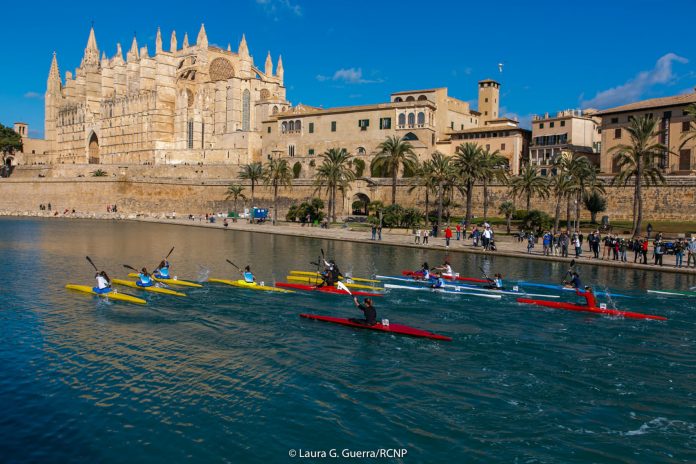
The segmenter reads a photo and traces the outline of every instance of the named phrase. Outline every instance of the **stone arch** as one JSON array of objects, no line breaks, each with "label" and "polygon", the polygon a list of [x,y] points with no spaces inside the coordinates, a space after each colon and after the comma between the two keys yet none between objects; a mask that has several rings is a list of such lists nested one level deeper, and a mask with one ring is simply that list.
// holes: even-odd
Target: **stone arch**
[{"label": "stone arch", "polygon": [[4,160],[1,166],[0,167],[0,177],[9,177],[11,174],[13,170],[14,157],[12,155],[8,155]]},{"label": "stone arch", "polygon": [[409,126],[413,126],[415,123],[415,114],[413,113],[409,113],[408,116],[408,124]]},{"label": "stone arch", "polygon": [[365,147],[359,146],[356,151],[356,155],[359,156],[363,156],[367,154]]},{"label": "stone arch", "polygon": [[359,192],[354,195],[351,207],[351,211],[353,215],[361,215],[368,216],[368,208],[371,201],[368,195],[361,192]]},{"label": "stone arch", "polygon": [[423,101],[427,100],[427,97],[424,95],[420,95],[417,100],[419,101]]},{"label": "stone arch", "polygon": [[89,155],[88,160],[89,164],[100,164],[99,143],[96,133],[93,130],[88,140],[88,153]]},{"label": "stone arch", "polygon": [[234,77],[235,75],[234,69],[231,62],[224,58],[214,58],[209,67],[210,80],[213,81],[227,80]]},{"label": "stone arch", "polygon": [[272,109],[272,114],[274,114],[274,115],[278,113],[278,106],[276,105],[274,105]]},{"label": "stone arch", "polygon": [[403,102],[403,99],[400,97],[396,97],[394,100],[394,102]]},{"label": "stone arch", "polygon": [[415,101],[415,98],[413,96],[409,96],[406,98],[406,102],[411,102]]},{"label": "stone arch", "polygon": [[402,140],[406,141],[410,141],[419,140],[417,136],[417,135],[412,132],[408,132],[407,134],[403,136]]},{"label": "stone arch", "polygon": [[402,113],[398,115],[398,125],[400,126],[404,126],[406,121],[405,117],[406,116]]},{"label": "stone arch", "polygon": [[418,112],[417,117],[417,124],[422,126],[423,125],[425,124],[425,113],[423,112]]}]

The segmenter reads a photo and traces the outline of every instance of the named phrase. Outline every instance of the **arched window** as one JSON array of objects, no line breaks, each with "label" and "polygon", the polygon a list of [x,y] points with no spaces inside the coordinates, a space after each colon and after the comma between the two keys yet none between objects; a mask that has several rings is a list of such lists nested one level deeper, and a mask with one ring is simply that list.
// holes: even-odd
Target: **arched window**
[{"label": "arched window", "polygon": [[287,126],[287,122],[284,121],[281,125],[281,133],[286,133],[288,128]]},{"label": "arched window", "polygon": [[366,149],[363,147],[358,147],[357,150],[357,155],[362,156],[366,155]]},{"label": "arched window", "polygon": [[403,99],[400,97],[396,97],[394,100],[394,102],[403,102]]},{"label": "arched window", "polygon": [[290,133],[294,132],[295,128],[295,122],[293,121],[289,121],[288,125],[288,129]]},{"label": "arched window", "polygon": [[410,102],[415,101],[415,98],[412,96],[408,96],[406,99],[407,102]]},{"label": "arched window", "polygon": [[421,95],[418,97],[418,101],[423,101],[427,100],[427,97],[425,95]]},{"label": "arched window", "polygon": [[404,126],[405,124],[405,116],[402,112],[402,114],[399,114],[398,119],[398,125],[400,126]]},{"label": "arched window", "polygon": [[278,113],[278,106],[273,106],[272,110],[272,114],[274,114],[274,115]]},{"label": "arched window", "polygon": [[302,121],[299,120],[295,121],[295,130],[298,132],[302,131],[301,130],[301,122]]},{"label": "arched window", "polygon": [[425,113],[423,112],[419,112],[417,116],[417,122],[419,126],[421,126],[425,124]]},{"label": "arched window", "polygon": [[415,114],[413,113],[409,113],[408,116],[408,124],[409,126],[413,126],[415,123]]},{"label": "arched window", "polygon": [[250,131],[250,93],[248,89],[245,89],[243,93],[242,106],[242,131]]},{"label": "arched window", "polygon": [[419,140],[417,136],[414,133],[410,132],[403,137],[403,140],[408,141]]}]

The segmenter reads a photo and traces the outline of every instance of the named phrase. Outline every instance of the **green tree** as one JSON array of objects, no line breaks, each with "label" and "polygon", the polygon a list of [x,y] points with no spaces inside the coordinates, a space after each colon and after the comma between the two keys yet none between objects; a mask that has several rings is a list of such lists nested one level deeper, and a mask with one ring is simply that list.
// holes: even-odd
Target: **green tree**
[{"label": "green tree", "polygon": [[[2,164],[1,168],[5,171],[8,157],[13,156],[15,152],[21,152],[23,148],[22,139],[20,135],[11,128],[5,126],[0,123],[0,153],[2,153]],[[9,176],[9,173],[4,174]]]},{"label": "green tree", "polygon": [[371,161],[371,170],[381,170],[390,174],[392,178],[392,204],[396,204],[396,188],[398,171],[401,167],[412,172],[417,164],[417,158],[410,143],[396,136],[391,136],[377,146],[379,151]]},{"label": "green tree", "polygon": [[664,176],[658,165],[658,161],[669,150],[664,145],[655,141],[660,134],[658,121],[649,115],[642,115],[632,119],[626,129],[631,143],[618,145],[608,151],[613,154],[613,159],[620,171],[612,178],[612,183],[624,187],[632,180],[634,184],[633,209],[633,229],[632,234],[635,238],[640,232],[641,228],[643,208],[642,191],[643,186],[664,184],[665,180]]},{"label": "green tree", "polygon": [[482,179],[484,174],[484,166],[482,158],[483,149],[475,143],[465,143],[458,146],[455,150],[455,155],[453,163],[457,174],[458,180],[461,184],[461,188],[466,197],[466,211],[465,220],[467,224],[471,223],[472,216],[473,196],[473,190],[476,182]]},{"label": "green tree", "polygon": [[509,235],[511,228],[511,219],[515,212],[515,207],[513,201],[504,201],[499,207],[499,214],[503,214],[506,219],[507,232]]},{"label": "green tree", "polygon": [[511,192],[514,197],[523,196],[526,198],[526,210],[529,211],[531,206],[531,197],[538,196],[541,198],[547,198],[550,192],[549,181],[545,178],[537,175],[536,169],[527,163],[518,176],[512,178],[510,182]]},{"label": "green tree", "polygon": [[433,185],[437,187],[438,203],[438,225],[442,225],[442,220],[445,191],[453,185],[456,174],[454,165],[450,156],[447,156],[436,150],[431,156],[429,161],[430,169],[430,175]]},{"label": "green tree", "polygon": [[93,178],[94,177],[105,177],[109,174],[106,171],[99,169],[96,170],[91,172]]},{"label": "green tree", "polygon": [[585,207],[591,214],[591,222],[596,225],[596,217],[599,212],[605,211],[607,206],[607,199],[598,192],[596,191],[591,193],[586,193],[583,197],[583,202]]},{"label": "green tree", "polygon": [[228,186],[226,196],[226,200],[233,199],[234,204],[233,209],[236,216],[237,210],[237,202],[239,198],[246,199],[246,196],[243,194],[244,188],[243,186],[236,184],[232,184]]},{"label": "green tree", "polygon": [[432,174],[433,169],[431,161],[425,161],[424,163],[419,163],[415,170],[414,182],[409,189],[409,193],[410,193],[417,189],[423,188],[425,195],[425,224],[428,225],[430,193],[434,191],[436,183]]},{"label": "green tree", "polygon": [[290,187],[292,184],[292,173],[287,161],[284,159],[273,158],[267,162],[263,170],[263,183],[273,189],[273,202],[274,206],[273,219],[273,225],[276,225],[277,221],[278,207],[277,201],[279,188],[286,187]]},{"label": "green tree", "polygon": [[509,178],[508,173],[509,166],[508,159],[500,154],[498,150],[491,152],[488,148],[481,152],[482,168],[481,179],[483,183],[483,213],[484,221],[488,220],[488,207],[489,201],[488,188],[489,182],[498,181],[504,184],[508,182]]},{"label": "green tree", "polygon": [[293,171],[293,177],[294,179],[298,179],[300,176],[302,170],[302,166],[300,162],[298,161],[299,162],[295,162],[292,169]]},{"label": "green tree", "polygon": [[356,179],[355,174],[351,169],[349,165],[352,157],[345,148],[332,148],[320,155],[322,159],[322,164],[317,168],[315,176],[315,184],[319,191],[322,187],[326,187],[329,197],[329,213],[333,222],[336,222],[336,199],[338,190],[344,193],[350,188],[350,183]]},{"label": "green tree", "polygon": [[251,181],[251,206],[254,207],[255,205],[255,187],[263,178],[263,167],[260,161],[247,164],[243,165],[242,166],[238,176],[242,179]]},{"label": "green tree", "polygon": [[685,114],[691,117],[689,125],[689,129],[684,135],[682,143],[679,149],[681,149],[689,142],[696,139],[696,103],[691,103],[685,110]]},{"label": "green tree", "polygon": [[355,158],[353,164],[354,170],[356,178],[362,177],[366,166],[366,164],[364,160],[359,158]]}]

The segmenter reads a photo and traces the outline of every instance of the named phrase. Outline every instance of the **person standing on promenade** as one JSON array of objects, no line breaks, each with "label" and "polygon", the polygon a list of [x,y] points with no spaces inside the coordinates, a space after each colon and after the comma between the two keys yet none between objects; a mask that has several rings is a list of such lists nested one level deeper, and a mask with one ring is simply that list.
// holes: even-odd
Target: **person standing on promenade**
[{"label": "person standing on promenade", "polygon": [[415,244],[420,244],[421,230],[419,227],[415,232]]},{"label": "person standing on promenade", "polygon": [[636,263],[641,255],[641,241],[639,237],[636,237],[636,238],[632,240],[631,246],[634,253],[634,263]]},{"label": "person standing on promenade", "polygon": [[377,229],[377,225],[373,224],[372,224],[371,228],[371,232],[372,236],[371,235],[371,240],[376,240]]},{"label": "person standing on promenade", "polygon": [[578,258],[580,257],[582,252],[581,243],[579,236],[576,232],[573,236],[573,242],[575,250],[575,257]]},{"label": "person standing on promenade", "polygon": [[378,240],[381,241],[382,239],[382,226],[380,223],[377,228]]},{"label": "person standing on promenade", "polygon": [[610,258],[611,248],[611,234],[610,236],[609,234],[604,237],[603,241],[603,245],[602,260]]},{"label": "person standing on promenade", "polygon": [[527,243],[527,250],[529,254],[531,254],[533,247],[534,249],[535,238],[533,234],[531,233],[528,234]]},{"label": "person standing on promenade", "polygon": [[694,263],[694,267],[696,267],[696,239],[692,236],[688,242],[687,251],[688,249],[687,263],[686,267],[690,267],[690,264],[693,258]]},{"label": "person standing on promenade", "polygon": [[647,260],[648,260],[647,256],[649,243],[647,238],[641,242],[641,252],[643,259],[642,265],[643,264],[647,264]]},{"label": "person standing on promenade", "polygon": [[484,248],[486,251],[490,250],[490,246],[493,235],[492,228],[491,230],[490,224],[486,224],[482,236],[483,244]]},{"label": "person standing on promenade", "polygon": [[552,236],[550,232],[546,231],[542,237],[543,255],[548,256],[550,255],[550,251],[552,244]]},{"label": "person standing on promenade", "polygon": [[450,241],[452,237],[452,231],[449,225],[447,225],[445,231],[444,230],[445,240],[445,244],[446,248],[448,248],[450,244]]},{"label": "person standing on promenade", "polygon": [[427,245],[428,244],[429,232],[427,229],[424,229],[422,233],[422,243],[423,245]]},{"label": "person standing on promenade", "polygon": [[459,223],[457,223],[456,228],[456,240],[459,241],[461,236],[461,224]]},{"label": "person standing on promenade", "polygon": [[663,266],[664,245],[662,241],[656,239],[654,243],[654,264],[657,265]]},{"label": "person standing on promenade", "polygon": [[430,235],[435,238],[437,238],[439,225],[438,223],[434,223],[432,226],[432,230]]},{"label": "person standing on promenade", "polygon": [[627,262],[627,251],[629,244],[627,240],[622,238],[619,242],[619,253],[621,262]]},{"label": "person standing on promenade", "polygon": [[563,232],[562,232],[559,239],[561,248],[561,256],[564,257],[568,257],[568,250],[570,238],[567,232],[565,231]]},{"label": "person standing on promenade", "polygon": [[680,239],[675,243],[674,247],[675,263],[675,267],[681,268],[683,264],[683,257],[685,248],[685,244],[683,240],[684,239]]}]

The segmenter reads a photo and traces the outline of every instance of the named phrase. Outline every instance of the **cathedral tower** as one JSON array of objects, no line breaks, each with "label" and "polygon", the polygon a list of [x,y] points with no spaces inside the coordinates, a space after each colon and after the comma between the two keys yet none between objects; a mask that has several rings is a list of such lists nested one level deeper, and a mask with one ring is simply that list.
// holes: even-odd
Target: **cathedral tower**
[{"label": "cathedral tower", "polygon": [[57,61],[56,53],[54,51],[47,82],[47,88],[45,96],[45,139],[51,142],[56,141],[56,127],[58,111],[62,97],[61,92],[61,86],[62,88],[60,73]]}]

